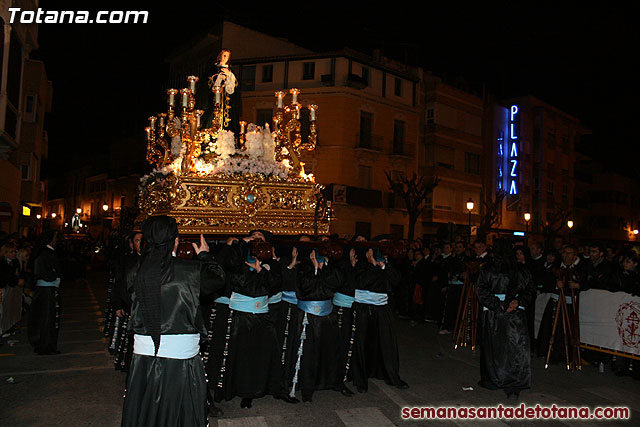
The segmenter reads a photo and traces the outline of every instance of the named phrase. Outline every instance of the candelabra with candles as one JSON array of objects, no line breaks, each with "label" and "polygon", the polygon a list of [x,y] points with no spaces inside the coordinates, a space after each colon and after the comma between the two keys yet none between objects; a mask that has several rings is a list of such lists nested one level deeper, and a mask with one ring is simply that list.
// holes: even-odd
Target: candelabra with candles
[{"label": "candelabra with candles", "polygon": [[316,105],[308,105],[310,134],[304,141],[301,134],[301,105],[298,101],[299,89],[290,89],[291,101],[285,105],[285,92],[276,92],[276,109],[273,119],[273,130],[254,128],[243,121],[239,122],[239,134],[235,135],[228,129],[228,116],[224,90],[215,86],[211,88],[214,94],[213,117],[209,124],[202,121],[203,111],[195,108],[195,97],[197,76],[189,76],[187,88],[167,90],[167,111],[149,118],[149,126],[145,129],[147,142],[147,160],[156,167],[155,171],[141,179],[138,198],[141,214],[137,220],[138,224],[150,215],[168,215],[175,218],[181,234],[229,234],[246,232],[258,228],[267,229],[277,234],[327,233],[333,216],[331,206],[321,195],[322,185],[316,184],[312,175],[305,175],[300,157],[302,150],[314,150],[317,140]]},{"label": "candelabra with candles", "polygon": [[289,90],[291,97],[291,103],[285,106],[284,104],[285,92],[279,91],[275,92],[276,100],[276,110],[273,117],[274,130],[276,146],[276,160],[280,161],[288,159],[292,167],[292,173],[297,176],[302,170],[302,166],[300,159],[301,150],[306,150],[311,151],[315,149],[317,138],[317,132],[316,115],[317,105],[312,104],[308,106],[309,112],[310,133],[306,141],[302,141],[301,133],[300,112],[302,106],[298,101],[299,89],[293,88]]},{"label": "candelabra with candles", "polygon": [[[149,117],[149,126],[145,128],[147,143],[147,160],[159,168],[167,165],[173,161],[175,156],[171,152],[171,139],[179,136],[186,149],[182,159],[181,172],[186,175],[190,170],[193,162],[200,154],[200,146],[206,135],[212,133],[211,129],[201,129],[201,117],[204,111],[195,109],[195,94],[198,77],[190,75],[187,79],[189,87],[179,90],[170,88],[167,92],[168,97],[167,101],[168,107],[167,113],[161,113],[156,116]],[[180,94],[180,107],[179,116],[176,110],[176,98]]]}]

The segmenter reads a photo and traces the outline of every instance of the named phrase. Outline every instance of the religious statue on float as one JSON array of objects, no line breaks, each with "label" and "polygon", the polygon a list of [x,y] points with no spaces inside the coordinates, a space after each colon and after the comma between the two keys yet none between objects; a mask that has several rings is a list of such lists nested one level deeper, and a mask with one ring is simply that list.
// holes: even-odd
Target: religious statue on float
[{"label": "religious statue on float", "polygon": [[227,49],[222,49],[218,55],[216,60],[217,74],[210,76],[208,84],[214,94],[215,100],[215,104],[219,109],[219,114],[214,114],[212,119],[213,128],[218,130],[222,129],[232,131],[235,135],[239,135],[239,126],[241,107],[241,97],[237,79],[230,66],[231,51]]}]

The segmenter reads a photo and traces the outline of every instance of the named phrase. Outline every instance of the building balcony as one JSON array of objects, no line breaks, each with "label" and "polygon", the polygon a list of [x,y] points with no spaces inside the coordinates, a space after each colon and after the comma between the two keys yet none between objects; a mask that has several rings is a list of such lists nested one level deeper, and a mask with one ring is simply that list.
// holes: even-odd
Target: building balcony
[{"label": "building balcony", "polygon": [[363,149],[380,152],[383,152],[384,139],[381,135],[365,134],[356,134],[356,149]]}]

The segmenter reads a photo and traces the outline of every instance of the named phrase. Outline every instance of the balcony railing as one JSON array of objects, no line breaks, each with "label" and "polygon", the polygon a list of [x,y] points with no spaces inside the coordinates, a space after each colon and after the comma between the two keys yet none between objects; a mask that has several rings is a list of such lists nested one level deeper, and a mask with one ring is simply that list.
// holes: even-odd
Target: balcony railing
[{"label": "balcony railing", "polygon": [[356,147],[366,149],[383,152],[383,143],[384,139],[381,135],[367,134],[356,134]]}]

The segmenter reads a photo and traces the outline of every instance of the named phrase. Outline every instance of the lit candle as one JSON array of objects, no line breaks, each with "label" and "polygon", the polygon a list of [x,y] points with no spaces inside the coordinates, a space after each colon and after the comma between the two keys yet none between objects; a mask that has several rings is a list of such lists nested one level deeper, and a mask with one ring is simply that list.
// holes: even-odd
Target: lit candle
[{"label": "lit candle", "polygon": [[187,79],[189,83],[189,87],[192,93],[195,94],[196,90],[196,82],[200,79],[196,76],[189,76]]},{"label": "lit candle", "polygon": [[189,89],[185,88],[184,88],[180,90],[182,97],[182,107],[185,108],[188,106],[188,99],[190,91]]},{"label": "lit candle", "polygon": [[219,87],[215,87],[214,89],[215,97],[215,102],[216,104],[220,104],[221,102],[221,90],[223,90]]},{"label": "lit candle", "polygon": [[149,126],[151,130],[155,130],[156,126],[156,117],[154,116],[150,116],[149,119],[150,126]]},{"label": "lit candle", "polygon": [[316,119],[316,110],[318,107],[317,105],[313,104],[312,104],[308,106],[310,113],[310,119],[311,121],[315,121]]},{"label": "lit candle", "polygon": [[145,128],[146,138],[148,141],[151,140],[151,129],[148,127]]},{"label": "lit candle", "polygon": [[300,111],[301,105],[296,103],[295,106],[296,114],[295,112],[295,117],[296,119],[300,119]]},{"label": "lit candle", "polygon": [[277,108],[282,108],[283,106],[283,99],[285,95],[285,93],[281,91],[277,91],[275,94],[277,98]]},{"label": "lit candle", "polygon": [[165,115],[166,114],[163,113],[159,114],[158,125],[161,129],[164,127],[165,123]]},{"label": "lit candle", "polygon": [[297,103],[297,97],[300,92],[298,89],[294,88],[290,89],[290,91],[292,97],[292,105],[298,104]]},{"label": "lit candle", "polygon": [[243,134],[245,133],[245,129],[246,123],[245,121],[241,121],[239,122],[240,126],[240,133]]},{"label": "lit candle", "polygon": [[168,102],[169,106],[174,107],[175,105],[175,95],[179,92],[175,89],[169,89],[167,92],[167,93],[169,97]]},{"label": "lit candle", "polygon": [[204,113],[204,110],[196,110],[196,116],[197,128],[200,128],[201,124],[201,117]]}]

